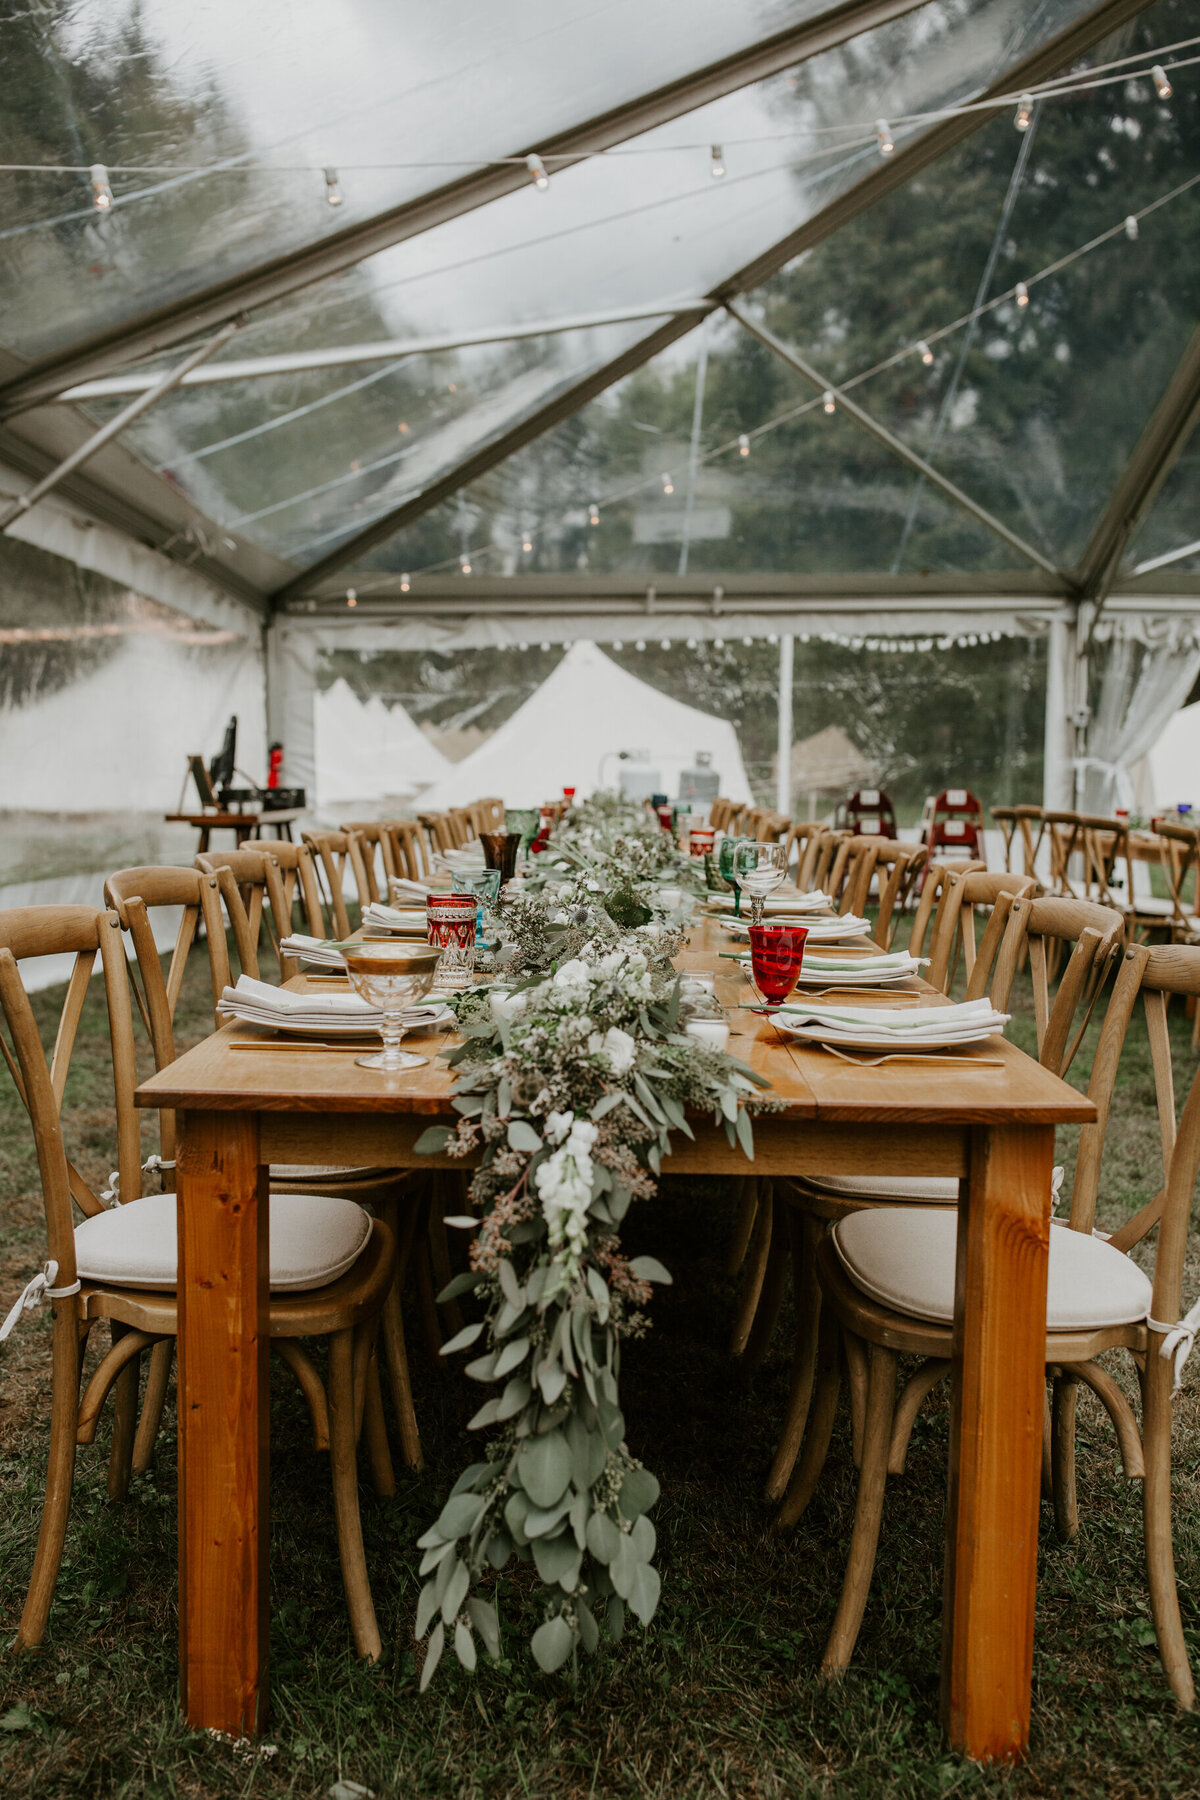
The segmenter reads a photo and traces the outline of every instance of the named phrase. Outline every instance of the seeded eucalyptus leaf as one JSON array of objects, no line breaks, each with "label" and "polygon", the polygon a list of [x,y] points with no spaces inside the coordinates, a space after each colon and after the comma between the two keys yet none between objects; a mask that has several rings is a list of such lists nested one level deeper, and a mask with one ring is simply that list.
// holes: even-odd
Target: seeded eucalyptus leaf
[{"label": "seeded eucalyptus leaf", "polygon": [[671,1285],[673,1281],[671,1274],[660,1261],[650,1255],[642,1255],[632,1259],[630,1263],[631,1273],[640,1280],[667,1285]]},{"label": "seeded eucalyptus leaf", "polygon": [[507,1235],[512,1245],[522,1245],[536,1240],[545,1235],[546,1228],[544,1220],[540,1218],[522,1221],[508,1228]]},{"label": "seeded eucalyptus leaf", "polygon": [[469,1673],[476,1669],[477,1655],[473,1637],[469,1628],[462,1620],[456,1622],[454,1642],[456,1654],[460,1663]]},{"label": "seeded eucalyptus leaf", "polygon": [[441,1657],[444,1645],[444,1627],[440,1620],[430,1635],[420,1682],[419,1691],[424,1694],[431,1682]]},{"label": "seeded eucalyptus leaf", "polygon": [[624,1599],[629,1599],[632,1590],[635,1572],[639,1566],[639,1559],[628,1534],[619,1532],[616,1550],[609,1563],[609,1571],[616,1593]]},{"label": "seeded eucalyptus leaf", "polygon": [[528,1540],[524,1530],[524,1522],[529,1510],[529,1501],[527,1495],[520,1490],[514,1490],[510,1495],[504,1507],[505,1521],[514,1540],[519,1545],[527,1544]]},{"label": "seeded eucalyptus leaf", "polygon": [[489,1381],[495,1378],[495,1366],[496,1356],[494,1352],[489,1352],[483,1356],[467,1364],[462,1372],[470,1378],[479,1381]]},{"label": "seeded eucalyptus leaf", "polygon": [[452,1623],[459,1611],[466,1597],[469,1586],[469,1572],[466,1564],[457,1559],[442,1596],[441,1605],[442,1618],[446,1624]]},{"label": "seeded eucalyptus leaf", "polygon": [[524,1522],[525,1535],[531,1540],[535,1538],[556,1535],[557,1529],[568,1514],[573,1503],[572,1493],[569,1489],[552,1507],[545,1509],[530,1506],[527,1511]]},{"label": "seeded eucalyptus leaf", "polygon": [[616,1525],[606,1514],[594,1511],[588,1520],[586,1534],[588,1551],[600,1562],[607,1566],[612,1563],[617,1554],[622,1536]]},{"label": "seeded eucalyptus leaf", "polygon": [[525,1303],[525,1295],[510,1258],[500,1257],[497,1267],[497,1273],[502,1293],[510,1305],[517,1308],[523,1307]]},{"label": "seeded eucalyptus leaf", "polygon": [[522,1485],[532,1501],[543,1508],[553,1506],[562,1495],[570,1479],[571,1459],[567,1441],[560,1431],[555,1431],[546,1435],[532,1438],[523,1445],[519,1455],[518,1465]]},{"label": "seeded eucalyptus leaf", "polygon": [[433,1570],[449,1555],[454,1552],[454,1541],[448,1541],[427,1549],[419,1565],[418,1574],[423,1577]]},{"label": "seeded eucalyptus leaf", "polygon": [[508,1128],[508,1144],[513,1150],[534,1153],[542,1148],[542,1139],[527,1120],[517,1118],[510,1121]]},{"label": "seeded eucalyptus leaf", "polygon": [[745,1154],[749,1160],[753,1160],[754,1154],[752,1125],[750,1116],[746,1108],[742,1107],[737,1114],[737,1134],[739,1142]]},{"label": "seeded eucalyptus leaf", "polygon": [[587,1603],[581,1599],[576,1599],[575,1607],[580,1640],[585,1651],[590,1655],[596,1650],[599,1639],[599,1628],[592,1612]]},{"label": "seeded eucalyptus leaf", "polygon": [[491,1463],[485,1461],[471,1464],[459,1477],[451,1491],[453,1495],[470,1492],[478,1492],[486,1483],[479,1478],[489,1476],[493,1468]]},{"label": "seeded eucalyptus leaf", "polygon": [[504,1344],[497,1354],[494,1361],[494,1379],[502,1379],[523,1362],[529,1353],[530,1340],[526,1337],[512,1339]]},{"label": "seeded eucalyptus leaf", "polygon": [[624,1604],[620,1597],[614,1594],[609,1599],[607,1614],[609,1630],[614,1641],[619,1641],[623,1633],[625,1621],[625,1609]]},{"label": "seeded eucalyptus leaf", "polygon": [[572,1534],[550,1538],[541,1536],[533,1541],[534,1562],[540,1578],[549,1585],[557,1584],[569,1592],[573,1592],[577,1584],[581,1565],[581,1554]]},{"label": "seeded eucalyptus leaf", "polygon": [[609,1314],[611,1299],[607,1285],[596,1268],[589,1266],[587,1270],[587,1286],[597,1306],[597,1317],[601,1325],[605,1323]]},{"label": "seeded eucalyptus leaf", "polygon": [[620,1510],[625,1518],[633,1519],[645,1512],[657,1502],[660,1492],[659,1482],[648,1470],[634,1469],[627,1474],[622,1484],[619,1497]]},{"label": "seeded eucalyptus leaf", "polygon": [[499,1416],[499,1409],[501,1402],[495,1398],[491,1398],[476,1412],[468,1422],[467,1429],[472,1430],[482,1429],[496,1422]]},{"label": "seeded eucalyptus leaf", "polygon": [[661,1579],[657,1570],[650,1563],[643,1562],[636,1565],[630,1590],[625,1597],[643,1625],[647,1626],[655,1613],[661,1592]]},{"label": "seeded eucalyptus leaf", "polygon": [[552,1675],[563,1663],[573,1648],[574,1636],[567,1622],[561,1615],[546,1622],[535,1632],[531,1641],[531,1650],[542,1671]]},{"label": "seeded eucalyptus leaf", "polygon": [[484,1321],[477,1321],[466,1325],[450,1340],[442,1346],[440,1353],[443,1357],[448,1356],[472,1346],[484,1330]]},{"label": "seeded eucalyptus leaf", "polygon": [[609,1200],[609,1209],[614,1222],[618,1224],[622,1221],[631,1202],[631,1193],[628,1188],[616,1186]]},{"label": "seeded eucalyptus leaf", "polygon": [[443,1125],[435,1125],[427,1128],[415,1144],[414,1149],[415,1154],[430,1155],[441,1153],[454,1133],[451,1128]]},{"label": "seeded eucalyptus leaf", "polygon": [[482,1515],[486,1504],[485,1499],[481,1495],[463,1493],[449,1498],[438,1518],[438,1528],[448,1540],[453,1541],[469,1533]]},{"label": "seeded eucalyptus leaf", "polygon": [[419,1597],[415,1623],[415,1634],[418,1639],[424,1636],[434,1615],[437,1611],[440,1603],[434,1582],[430,1581],[425,1584]]},{"label": "seeded eucalyptus leaf", "polygon": [[567,1378],[564,1369],[558,1364],[547,1365],[543,1364],[538,1372],[538,1384],[546,1405],[554,1405],[562,1394],[565,1387]]},{"label": "seeded eucalyptus leaf", "polygon": [[[486,1549],[487,1558],[495,1570],[502,1569],[513,1553],[513,1543],[507,1533],[498,1530],[489,1538]],[[483,1603],[474,1600],[470,1602],[472,1608]]]},{"label": "seeded eucalyptus leaf", "polygon": [[527,1405],[532,1395],[532,1389],[527,1379],[522,1376],[515,1376],[507,1383],[502,1395],[496,1404],[495,1422],[499,1423],[515,1416]]},{"label": "seeded eucalyptus leaf", "polygon": [[486,1653],[494,1659],[499,1658],[500,1646],[498,1620],[494,1606],[490,1603],[473,1597],[468,1603],[468,1611],[473,1625],[483,1643]]},{"label": "seeded eucalyptus leaf", "polygon": [[443,1304],[477,1288],[484,1278],[480,1272],[468,1271],[454,1277],[437,1296],[438,1304]]},{"label": "seeded eucalyptus leaf", "polygon": [[586,1493],[577,1493],[570,1506],[569,1515],[572,1532],[578,1546],[582,1551],[586,1546],[586,1526],[591,1515],[590,1500]]},{"label": "seeded eucalyptus leaf", "polygon": [[604,1442],[610,1450],[617,1450],[625,1439],[625,1422],[620,1409],[607,1399],[601,1397],[596,1405]]},{"label": "seeded eucalyptus leaf", "polygon": [[646,1515],[642,1514],[635,1521],[629,1534],[630,1541],[640,1561],[648,1562],[652,1559],[656,1545],[656,1533],[654,1525]]}]

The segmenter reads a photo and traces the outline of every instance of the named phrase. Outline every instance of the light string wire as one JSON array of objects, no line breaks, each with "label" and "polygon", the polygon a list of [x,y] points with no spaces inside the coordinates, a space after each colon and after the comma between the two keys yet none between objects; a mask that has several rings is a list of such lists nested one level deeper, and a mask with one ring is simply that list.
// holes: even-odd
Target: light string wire
[{"label": "light string wire", "polygon": [[[1046,80],[1021,91],[941,109],[898,116],[893,124],[900,129],[1005,109],[1025,98],[1052,98],[1086,92],[1151,74],[1154,67],[1180,69],[1200,61],[1197,57],[1167,61],[1175,52],[1200,45],[1198,36],[1168,46],[1132,53],[1113,62]],[[218,173],[319,173],[324,180],[331,169],[328,163],[283,164],[254,162],[247,153],[206,165],[162,164],[107,164],[107,173],[168,177],[159,185],[112,197],[109,213],[162,192]],[[380,172],[410,169],[481,169],[530,166],[527,155],[462,160],[434,159],[403,162],[341,164],[337,167],[354,172]],[[540,161],[552,166],[610,157],[654,156],[701,150],[711,155],[712,144],[684,143],[665,145],[642,145],[544,154]],[[877,121],[859,121],[801,128],[791,132],[727,140],[738,146],[809,138],[821,135],[870,133],[870,141],[877,141]],[[80,218],[95,218],[95,206],[0,230],[0,242]],[[95,164],[0,163],[0,173],[88,174]]]},{"label": "light string wire", "polygon": [[[1016,284],[943,326],[926,330],[920,336],[865,369],[833,385],[832,396],[852,390],[947,338],[1016,299]],[[1128,218],[1141,222],[1200,184],[1198,172],[1097,235],[1024,278],[1025,289],[1032,289],[1111,241],[1126,236]],[[747,438],[752,445],[786,424],[824,406],[824,395],[816,394],[699,455],[698,467],[732,454],[741,455],[741,438]],[[647,477],[596,496],[600,509],[661,487],[661,477]],[[405,578],[411,582],[420,576],[442,573],[460,565],[460,554],[417,567]],[[359,594],[369,594],[373,588],[393,587],[396,574],[386,572],[373,581],[371,576],[359,576]],[[504,552],[504,546],[490,543],[470,549],[471,561],[493,552]],[[523,533],[530,540],[548,529],[544,521]],[[358,528],[374,522],[367,518]],[[390,505],[375,516],[383,517]],[[356,527],[345,526],[343,533]]]}]

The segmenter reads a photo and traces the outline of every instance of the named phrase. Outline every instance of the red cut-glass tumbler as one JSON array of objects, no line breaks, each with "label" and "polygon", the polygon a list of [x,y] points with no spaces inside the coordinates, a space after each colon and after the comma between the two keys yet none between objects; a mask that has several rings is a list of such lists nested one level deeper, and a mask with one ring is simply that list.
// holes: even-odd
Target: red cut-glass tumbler
[{"label": "red cut-glass tumbler", "polygon": [[758,925],[749,928],[753,978],[768,1003],[778,1004],[785,1000],[795,987],[802,965],[807,928],[793,925]]}]

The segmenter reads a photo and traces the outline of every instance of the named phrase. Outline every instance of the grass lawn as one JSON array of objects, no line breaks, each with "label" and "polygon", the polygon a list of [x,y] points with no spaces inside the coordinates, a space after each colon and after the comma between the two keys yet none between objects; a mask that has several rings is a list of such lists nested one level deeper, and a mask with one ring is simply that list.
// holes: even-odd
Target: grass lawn
[{"label": "grass lawn", "polygon": [[[446,1660],[427,1696],[418,1698],[412,1625],[418,1586],[414,1545],[467,1458],[462,1425],[479,1398],[456,1373],[432,1367],[412,1333],[417,1406],[430,1466],[385,1502],[363,1487],[364,1526],[386,1656],[375,1669],[355,1664],[343,1609],[326,1466],[311,1451],[298,1390],[275,1368],[272,1395],[272,1711],[267,1744],[251,1753],[185,1730],[177,1716],[174,1417],[168,1412],[156,1465],[118,1506],[104,1496],[108,1424],[79,1456],[74,1509],[47,1642],[36,1657],[0,1656],[0,1796],[137,1798],[323,1796],[341,1779],[389,1797],[736,1797],[1082,1796],[1133,1800],[1200,1795],[1200,1722],[1176,1709],[1157,1662],[1142,1569],[1140,1486],[1121,1476],[1109,1423],[1086,1391],[1080,1403],[1080,1539],[1062,1546],[1043,1507],[1031,1760],[1019,1770],[981,1770],[946,1752],[937,1716],[946,1416],[936,1397],[917,1423],[907,1474],[890,1482],[876,1578],[852,1672],[832,1691],[815,1677],[841,1578],[854,1494],[847,1425],[841,1421],[824,1482],[796,1532],[774,1538],[760,1491],[786,1395],[786,1317],[770,1362],[749,1382],[725,1353],[735,1293],[723,1270],[731,1213],[720,1182],[665,1181],[656,1200],[629,1216],[626,1244],[666,1260],[676,1285],[656,1292],[651,1333],[625,1350],[624,1399],[631,1444],[663,1480],[656,1520],[665,1593],[656,1621],[582,1663],[577,1683],[541,1677],[524,1646],[533,1624],[524,1570],[497,1581],[506,1659],[468,1679]],[[47,1437],[49,1345],[46,1319],[30,1314],[0,1352],[0,1628],[11,1642],[33,1557]],[[1102,1223],[1123,1219],[1160,1185],[1148,1048],[1139,1015],[1121,1073],[1102,1190]],[[45,1255],[32,1143],[10,1083],[0,1070],[0,1312]],[[1193,1372],[1176,1410],[1176,1554],[1194,1662],[1200,1664],[1199,1376]],[[94,983],[68,1096],[74,1156],[94,1183],[111,1167],[113,1134],[104,1085],[103,999]],[[190,970],[180,1045],[204,1035],[207,974]],[[1181,1101],[1194,1064],[1187,1020],[1172,1025]],[[1033,1042],[1028,991],[1020,991],[1013,1036]],[[48,1030],[61,994],[36,1000]],[[1071,1079],[1085,1082],[1094,1029]],[[1187,1294],[1200,1291],[1200,1266],[1192,1265]]]}]

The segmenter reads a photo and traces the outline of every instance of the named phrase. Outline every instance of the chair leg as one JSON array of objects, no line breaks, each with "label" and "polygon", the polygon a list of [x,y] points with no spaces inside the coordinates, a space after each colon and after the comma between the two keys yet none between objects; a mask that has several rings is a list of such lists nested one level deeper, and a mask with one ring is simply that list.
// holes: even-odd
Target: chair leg
[{"label": "chair leg", "polygon": [[1075,1427],[1079,1380],[1069,1368],[1063,1368],[1054,1379],[1051,1407],[1052,1423],[1051,1463],[1053,1503],[1057,1533],[1063,1541],[1072,1541],[1078,1536],[1078,1518],[1075,1457]]},{"label": "chair leg", "polygon": [[364,1553],[359,1507],[353,1367],[354,1332],[348,1328],[330,1336],[328,1392],[331,1436],[331,1470],[339,1552],[343,1580],[355,1649],[359,1656],[375,1662],[382,1648],[374,1611]]},{"label": "chair leg", "polygon": [[45,1497],[32,1574],[14,1645],[20,1649],[36,1649],[43,1640],[62,1555],[69,1514],[75,1464],[79,1393],[79,1350],[75,1306],[69,1302],[54,1309],[51,1421]]},{"label": "chair leg", "polygon": [[775,1530],[793,1528],[806,1509],[819,1480],[827,1457],[837,1408],[842,1360],[841,1327],[829,1307],[823,1305],[821,1312],[815,1389],[801,1456],[774,1522]]},{"label": "chair leg", "polygon": [[[133,1452],[138,1419],[138,1401],[141,1357],[136,1354],[121,1370],[113,1384],[112,1419],[112,1437],[106,1490],[111,1499],[121,1501],[127,1497],[131,1479]],[[110,1326],[114,1345],[128,1328],[113,1320]]]},{"label": "chair leg", "polygon": [[848,1331],[843,1338],[847,1365],[852,1431],[852,1455],[856,1467],[861,1467],[863,1434],[869,1377],[868,1353],[864,1343]]},{"label": "chair leg", "polygon": [[373,1486],[377,1495],[390,1498],[397,1492],[383,1409],[377,1356],[373,1346],[367,1368],[363,1426]]},{"label": "chair leg", "polygon": [[746,1256],[758,1211],[757,1180],[753,1177],[734,1177],[734,1189],[738,1196],[736,1217],[731,1238],[727,1267],[729,1279],[735,1278],[741,1268]]},{"label": "chair leg", "polygon": [[175,1345],[174,1338],[165,1338],[157,1341],[150,1350],[146,1389],[132,1453],[132,1469],[134,1473],[144,1473],[150,1466],[166,1400],[171,1366]]},{"label": "chair leg", "polygon": [[[1049,1391],[1044,1394],[1041,1471],[1040,1483],[1041,1489],[1041,1499],[1052,1503],[1054,1496],[1052,1465],[1052,1417]],[[1047,1370],[1048,1377],[1052,1377],[1052,1371]]]},{"label": "chair leg", "polygon": [[1145,1476],[1143,1496],[1146,1563],[1152,1610],[1160,1656],[1169,1683],[1182,1708],[1192,1710],[1196,1695],[1182,1628],[1175,1573],[1171,1505],[1172,1364],[1153,1353],[1147,1359],[1143,1387],[1145,1402],[1143,1429]]},{"label": "chair leg", "polygon": [[744,1353],[760,1300],[770,1255],[772,1239],[772,1205],[759,1186],[757,1209],[750,1245],[747,1253],[745,1276],[730,1340],[730,1356],[739,1357]]},{"label": "chair leg", "polygon": [[929,1358],[917,1369],[905,1385],[895,1408],[889,1451],[888,1474],[902,1475],[905,1470],[908,1446],[915,1421],[922,1405],[934,1386],[950,1373],[951,1363],[943,1359]]},{"label": "chair leg", "polygon": [[380,1326],[393,1403],[399,1427],[402,1454],[407,1467],[418,1472],[425,1466],[413,1400],[404,1326],[402,1297],[421,1212],[420,1204],[409,1196],[402,1207],[400,1196],[395,1196],[379,1208],[381,1215],[392,1231],[397,1245],[396,1272],[383,1304]]},{"label": "chair leg", "polygon": [[766,1482],[765,1495],[769,1502],[779,1502],[788,1484],[803,1440],[814,1388],[822,1291],[816,1278],[815,1251],[822,1227],[819,1220],[793,1206],[786,1206],[785,1217],[792,1262],[792,1278],[796,1331],[789,1399],[777,1450]]},{"label": "chair leg", "polygon": [[875,1563],[883,1506],[894,1409],[897,1360],[895,1353],[873,1343],[868,1355],[868,1382],[862,1444],[862,1456],[851,1545],[840,1602],[821,1665],[821,1673],[830,1679],[840,1676],[848,1666],[859,1633]]},{"label": "chair leg", "polygon": [[788,1250],[784,1216],[785,1203],[773,1197],[771,1182],[765,1181],[761,1204],[770,1209],[772,1217],[772,1234],[763,1284],[744,1352],[744,1365],[749,1372],[757,1370],[766,1356],[778,1322],[786,1285]]}]

